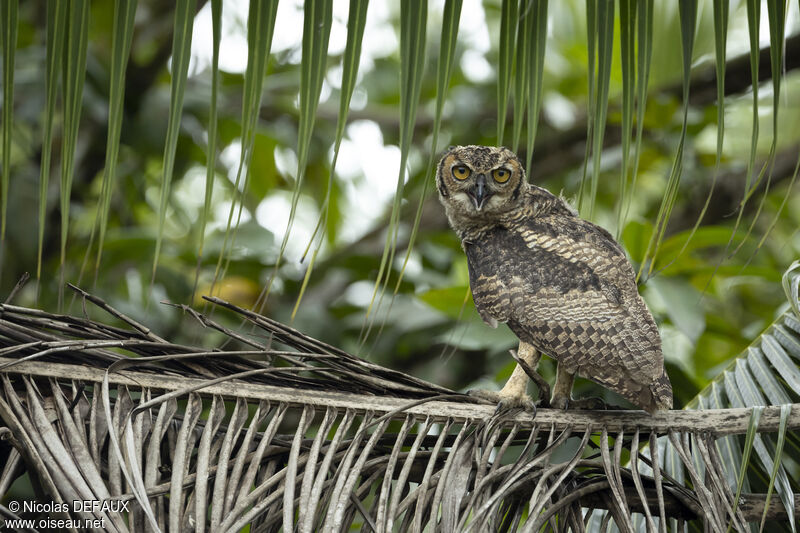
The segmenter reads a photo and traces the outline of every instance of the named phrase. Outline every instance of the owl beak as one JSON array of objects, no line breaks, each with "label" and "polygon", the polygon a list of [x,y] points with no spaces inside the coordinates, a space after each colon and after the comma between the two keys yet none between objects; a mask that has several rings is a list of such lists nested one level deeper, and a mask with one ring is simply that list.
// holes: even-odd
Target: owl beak
[{"label": "owl beak", "polygon": [[474,187],[469,190],[468,194],[472,200],[475,207],[480,212],[486,201],[491,195],[491,193],[486,186],[486,179],[485,175],[481,174],[477,176]]}]

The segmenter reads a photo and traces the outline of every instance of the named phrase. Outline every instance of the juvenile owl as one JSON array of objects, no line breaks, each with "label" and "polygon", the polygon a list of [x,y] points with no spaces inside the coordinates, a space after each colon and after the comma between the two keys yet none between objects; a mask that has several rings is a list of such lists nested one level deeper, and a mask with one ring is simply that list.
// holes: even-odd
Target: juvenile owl
[{"label": "juvenile owl", "polygon": [[[672,407],[672,388],[664,367],[660,336],[656,326],[636,287],[634,272],[621,248],[606,230],[581,218],[560,198],[528,182],[518,156],[506,148],[478,146],[456,146],[444,154],[438,166],[436,184],[451,227],[458,233],[468,260],[470,284],[476,307],[482,319],[493,327],[504,321],[519,339],[518,357],[535,371],[542,353],[557,360],[557,373],[550,404],[554,408],[582,405],[570,398],[574,376],[578,374],[604,386],[651,413]],[[506,407],[531,405],[526,390],[528,376],[519,363],[501,392],[479,391],[481,395]],[[539,378],[540,392],[550,388]]]}]

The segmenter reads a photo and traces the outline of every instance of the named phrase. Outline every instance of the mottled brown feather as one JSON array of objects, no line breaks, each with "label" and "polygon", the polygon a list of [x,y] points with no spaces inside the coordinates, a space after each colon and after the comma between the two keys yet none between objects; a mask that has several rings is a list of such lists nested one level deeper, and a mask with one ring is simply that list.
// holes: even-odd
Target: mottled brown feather
[{"label": "mottled brown feather", "polygon": [[[618,393],[635,404],[649,411],[672,408],[672,390],[664,368],[660,336],[652,317],[637,290],[633,270],[622,249],[606,230],[577,216],[567,203],[543,189],[528,184],[519,160],[510,150],[485,147],[454,147],[442,158],[437,175],[437,185],[451,225],[461,238],[468,259],[470,282],[476,307],[484,320],[491,325],[504,321],[519,338],[556,360],[567,370],[590,379]],[[475,175],[487,175],[500,164],[514,171],[506,184],[492,183],[490,199],[481,210],[469,201],[470,180],[459,181],[447,174],[455,165],[467,165]]]}]

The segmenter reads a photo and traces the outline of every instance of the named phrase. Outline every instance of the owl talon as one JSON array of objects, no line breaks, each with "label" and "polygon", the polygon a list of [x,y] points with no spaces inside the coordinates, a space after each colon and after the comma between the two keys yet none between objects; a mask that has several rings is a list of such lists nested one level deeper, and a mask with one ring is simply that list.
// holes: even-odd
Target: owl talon
[{"label": "owl talon", "polygon": [[569,402],[574,409],[585,410],[606,410],[610,407],[605,401],[598,397],[588,397],[590,398],[573,399]]},{"label": "owl talon", "polygon": [[472,397],[488,401],[497,404],[495,414],[514,409],[521,409],[530,412],[536,413],[536,406],[527,394],[519,395],[507,395],[497,391],[479,390],[469,390],[467,394]]},{"label": "owl talon", "polygon": [[552,408],[552,406],[548,396],[544,395],[541,395],[535,403],[536,407],[539,408]]},{"label": "owl talon", "polygon": [[499,393],[495,391],[484,390],[478,389],[473,389],[468,391],[467,390],[467,395],[474,398],[485,400],[486,402],[495,403],[499,402],[500,398]]},{"label": "owl talon", "polygon": [[527,356],[519,357],[517,350],[509,350],[510,354],[528,377],[537,385],[538,391],[538,396],[537,401],[532,404],[535,412],[535,406],[540,406],[547,407],[551,392],[550,385],[536,370],[540,355],[535,350],[531,353],[529,352]]},{"label": "owl talon", "polygon": [[551,404],[551,408],[565,410],[569,409],[578,410],[604,410],[613,409],[614,407],[608,405],[605,401],[598,397],[575,399],[568,397],[554,397],[550,403]]},{"label": "owl talon", "polygon": [[553,409],[565,410],[569,407],[571,398],[568,396],[553,396],[549,403],[549,407]]}]

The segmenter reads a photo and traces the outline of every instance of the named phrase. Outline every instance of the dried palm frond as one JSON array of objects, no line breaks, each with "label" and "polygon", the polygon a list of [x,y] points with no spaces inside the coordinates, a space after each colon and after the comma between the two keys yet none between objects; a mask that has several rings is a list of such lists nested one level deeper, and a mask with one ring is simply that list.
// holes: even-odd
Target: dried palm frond
[{"label": "dried palm frond", "polygon": [[[0,488],[4,493],[16,477],[27,472],[41,501],[68,502],[70,508],[56,516],[104,529],[124,531],[154,530],[263,531],[338,531],[355,527],[365,531],[538,531],[542,529],[584,531],[594,508],[609,511],[602,527],[613,521],[621,532],[638,528],[634,513],[642,513],[646,530],[663,530],[668,520],[699,521],[712,531],[749,529],[747,521],[785,517],[791,510],[763,495],[743,494],[737,504],[718,448],[729,436],[749,433],[753,408],[666,412],[651,416],[641,411],[527,412],[499,413],[470,397],[360,359],[270,319],[214,298],[209,301],[243,317],[263,335],[237,333],[185,307],[205,326],[225,334],[240,348],[223,350],[173,344],[77,288],[84,301],[111,313],[122,326],[0,303],[0,419],[0,434],[14,446],[0,471]],[[800,410],[766,406],[754,434],[800,428]],[[664,438],[688,477],[680,477],[665,464]],[[785,329],[786,342],[800,343],[800,330]],[[72,501],[99,501],[106,505],[73,507]],[[0,506],[2,515],[12,519],[16,514]],[[640,453],[642,443],[650,443],[652,452]]]}]

